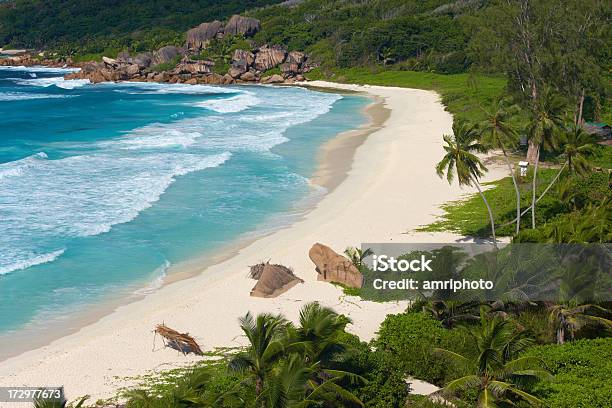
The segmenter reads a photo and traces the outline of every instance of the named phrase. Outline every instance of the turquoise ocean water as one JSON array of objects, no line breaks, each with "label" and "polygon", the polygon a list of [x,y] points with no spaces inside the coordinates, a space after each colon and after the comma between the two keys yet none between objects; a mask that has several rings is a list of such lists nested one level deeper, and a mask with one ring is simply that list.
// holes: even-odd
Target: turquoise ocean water
[{"label": "turquoise ocean water", "polygon": [[343,96],[300,89],[261,86],[225,87],[130,83],[90,85],[84,81],[63,81],[65,70],[40,68],[0,68],[0,300],[0,334],[50,325],[105,299],[110,294],[132,294],[153,289],[162,282],[169,266],[197,256],[207,256],[253,231],[278,227],[289,221],[297,203],[324,193],[308,184],[319,146],[339,132],[355,128],[366,122],[361,110],[369,101],[361,96]]}]

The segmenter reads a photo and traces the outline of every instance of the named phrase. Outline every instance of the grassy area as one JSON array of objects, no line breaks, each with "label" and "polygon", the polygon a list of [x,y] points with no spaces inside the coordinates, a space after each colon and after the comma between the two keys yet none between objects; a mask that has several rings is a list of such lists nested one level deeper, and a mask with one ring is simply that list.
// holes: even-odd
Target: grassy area
[{"label": "grassy area", "polygon": [[[479,194],[473,194],[464,199],[445,203],[441,208],[446,212],[437,222],[421,227],[419,231],[435,232],[444,231],[452,231],[464,235],[482,237],[490,235],[490,227],[487,210],[482,199]],[[516,212],[516,196],[511,177],[507,177],[484,185],[490,188],[484,193],[492,208],[497,224],[514,219]],[[531,181],[525,177],[520,183],[522,208],[527,208],[531,202]],[[538,195],[542,192],[557,173],[557,169],[546,169],[539,172]],[[496,230],[497,234],[501,236],[509,236],[513,234],[514,226],[510,225]],[[525,221],[523,227],[527,226],[530,213],[523,215]],[[543,214],[538,214],[537,218],[541,218]]]},{"label": "grassy area", "polygon": [[542,399],[550,407],[558,408],[595,407],[612,407],[612,390],[610,386],[609,374],[612,370],[612,338],[592,340],[582,340],[562,345],[548,345],[533,347],[527,351],[527,355],[540,359],[544,362],[546,368],[553,376],[552,380],[539,383],[535,389],[535,394]]},{"label": "grassy area", "polygon": [[466,74],[468,73],[448,75],[425,72],[390,70],[372,70],[365,68],[351,68],[349,69],[338,69],[331,72],[323,72],[317,69],[307,75],[309,79],[324,79],[338,82],[403,87],[430,90],[440,93],[442,100],[448,111],[457,117],[474,121],[484,120],[485,116],[483,109],[491,106],[495,100],[504,93],[506,86],[506,78],[500,77]]}]

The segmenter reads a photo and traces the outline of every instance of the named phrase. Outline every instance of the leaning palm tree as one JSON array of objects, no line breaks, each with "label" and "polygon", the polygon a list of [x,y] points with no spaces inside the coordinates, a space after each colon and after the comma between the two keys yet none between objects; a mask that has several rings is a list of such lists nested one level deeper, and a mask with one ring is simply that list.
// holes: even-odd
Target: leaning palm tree
[{"label": "leaning palm tree", "polygon": [[545,90],[540,98],[536,107],[532,113],[532,117],[527,126],[527,134],[530,140],[530,145],[537,146],[533,157],[528,157],[528,160],[533,162],[534,166],[532,185],[532,202],[531,206],[532,220],[532,228],[535,228],[536,191],[537,181],[537,173],[540,156],[540,151],[542,147],[547,148],[552,148],[556,147],[556,138],[559,130],[563,124],[564,104],[560,97],[549,90]]},{"label": "leaning palm tree", "polygon": [[517,133],[508,122],[518,109],[517,105],[509,105],[506,99],[502,98],[497,101],[496,111],[492,112],[484,111],[488,118],[480,124],[483,144],[492,146],[492,147],[501,149],[513,183],[516,195],[516,205],[517,209],[516,226],[516,233],[518,234],[520,229],[521,209],[521,197],[514,169],[511,164],[507,152],[507,148],[516,144],[517,138]]},{"label": "leaning palm tree", "polygon": [[289,323],[280,315],[264,314],[260,314],[254,319],[250,312],[240,319],[240,325],[242,330],[248,339],[249,343],[247,350],[236,355],[229,361],[229,368],[236,371],[248,371],[252,376],[255,383],[255,391],[257,395],[261,394],[267,376],[275,364],[283,358],[285,347],[285,333]]},{"label": "leaning palm tree", "polygon": [[469,374],[449,382],[442,391],[448,395],[454,395],[467,391],[477,391],[477,408],[489,408],[498,407],[500,402],[515,406],[513,401],[522,400],[529,406],[543,406],[542,401],[524,390],[524,386],[550,375],[541,368],[539,360],[529,357],[516,357],[533,342],[517,330],[513,323],[498,317],[487,319],[482,311],[480,325],[469,330],[474,346],[472,353],[466,356],[445,349],[434,349],[436,353],[446,358],[451,362],[466,370]]},{"label": "leaning palm tree", "polygon": [[364,250],[356,247],[347,247],[344,252],[349,259],[357,268],[361,268],[363,264],[363,260],[374,253],[370,247]]},{"label": "leaning palm tree", "polygon": [[450,185],[454,179],[456,174],[460,186],[468,185],[476,187],[486,206],[489,215],[494,246],[497,250],[497,245],[494,219],[491,208],[482,190],[478,179],[483,176],[487,169],[475,153],[483,153],[487,151],[486,147],[479,142],[479,133],[476,126],[462,121],[455,120],[453,124],[453,135],[444,135],[443,138],[446,144],[444,147],[446,153],[442,160],[437,164],[436,169],[437,174],[441,178],[445,176]]},{"label": "leaning palm tree", "polygon": [[560,304],[549,307],[549,322],[554,330],[556,338],[557,344],[564,344],[567,340],[571,341],[574,340],[576,332],[586,326],[592,325],[604,327],[608,329],[612,329],[612,320],[593,315],[592,312],[599,312],[608,313],[608,310],[600,306],[593,304],[576,305]]}]

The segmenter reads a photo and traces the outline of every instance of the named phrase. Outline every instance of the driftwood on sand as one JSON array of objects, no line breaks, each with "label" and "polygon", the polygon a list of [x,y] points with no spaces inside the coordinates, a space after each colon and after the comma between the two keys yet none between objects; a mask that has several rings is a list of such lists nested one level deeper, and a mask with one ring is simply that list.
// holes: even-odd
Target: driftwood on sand
[{"label": "driftwood on sand", "polygon": [[250,295],[256,297],[263,297],[265,298],[276,297],[285,292],[298,283],[303,283],[303,280],[297,277],[291,269],[282,265],[266,262],[251,266],[249,276],[258,281],[251,291]]},{"label": "driftwood on sand", "polygon": [[199,355],[203,355],[203,352],[193,337],[192,337],[187,333],[180,333],[168,327],[164,324],[158,324],[154,331],[155,335],[159,334],[162,338],[165,346],[179,351],[185,355],[192,353]]}]

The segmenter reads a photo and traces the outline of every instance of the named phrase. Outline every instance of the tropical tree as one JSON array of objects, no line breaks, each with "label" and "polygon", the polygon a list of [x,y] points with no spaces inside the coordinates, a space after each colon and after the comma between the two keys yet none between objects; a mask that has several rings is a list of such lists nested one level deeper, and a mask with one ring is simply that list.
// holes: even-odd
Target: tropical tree
[{"label": "tropical tree", "polygon": [[469,302],[448,300],[444,301],[440,300],[431,300],[422,308],[429,313],[436,319],[440,321],[445,328],[450,329],[454,327],[459,323],[469,321],[478,321],[478,316],[474,314],[474,310],[479,306],[479,302]]},{"label": "tropical tree", "polygon": [[549,89],[546,89],[538,99],[533,111],[531,119],[527,127],[527,134],[531,145],[536,146],[533,159],[527,159],[533,162],[534,167],[532,185],[532,202],[531,206],[532,220],[532,228],[536,228],[535,221],[537,174],[541,148],[552,148],[556,147],[558,134],[558,130],[562,127],[563,123],[564,104],[561,98]]},{"label": "tropical tree", "polygon": [[292,354],[277,367],[269,378],[263,391],[256,401],[256,405],[262,404],[270,408],[301,408],[325,406],[330,407],[344,407],[356,406],[363,407],[363,403],[353,394],[337,383],[346,378],[353,382],[362,382],[366,380],[361,377],[347,372],[325,369],[325,379],[321,379],[318,375],[321,370],[320,363],[309,364],[304,361],[298,353]]},{"label": "tropical tree", "polygon": [[483,153],[487,151],[487,148],[479,142],[479,132],[476,126],[462,121],[455,120],[453,124],[453,135],[444,135],[443,137],[445,144],[444,149],[446,153],[442,160],[437,164],[436,169],[437,174],[441,178],[445,176],[450,185],[456,176],[460,186],[468,185],[476,187],[487,208],[490,220],[494,246],[497,248],[494,219],[491,208],[483,192],[478,179],[483,176],[487,169],[475,153]]},{"label": "tropical tree", "polygon": [[576,305],[561,304],[549,306],[549,322],[555,333],[557,344],[563,344],[568,340],[570,341],[574,340],[576,332],[582,328],[590,325],[601,326],[611,330],[612,326],[612,320],[611,320],[591,314],[596,312],[605,313],[609,313],[608,310],[600,306],[593,304]]},{"label": "tropical tree", "polygon": [[357,268],[361,268],[363,264],[363,260],[374,253],[370,247],[364,250],[356,247],[347,247],[344,252],[345,254]]},{"label": "tropical tree", "polygon": [[132,408],[216,408],[240,406],[244,406],[244,401],[240,396],[237,387],[232,388],[226,392],[217,392],[209,389],[212,377],[212,371],[207,367],[198,367],[190,369],[183,373],[181,377],[168,393],[164,393],[160,395],[145,389],[138,389],[125,392],[123,396],[128,398],[128,407]]},{"label": "tropical tree", "polygon": [[311,363],[320,362],[323,367],[330,367],[334,358],[342,354],[347,350],[347,346],[342,339],[346,325],[352,322],[350,319],[337,313],[331,308],[321,306],[318,302],[312,302],[307,304],[300,310],[299,325],[293,332],[291,336],[294,342],[304,345],[304,355],[306,363]]},{"label": "tropical tree", "polygon": [[250,312],[240,319],[240,325],[249,342],[249,346],[246,351],[239,353],[230,360],[229,364],[229,368],[236,371],[248,371],[254,380],[256,394],[260,395],[263,390],[265,381],[269,373],[273,368],[275,364],[281,360],[284,356],[286,341],[285,333],[289,324],[281,315],[263,314],[259,314],[255,319]]},{"label": "tropical tree", "polygon": [[589,162],[589,157],[596,154],[596,146],[593,136],[584,131],[582,127],[578,125],[574,125],[567,135],[567,139],[564,145],[564,153],[567,166],[570,172],[578,174],[583,174],[590,170],[591,166]]},{"label": "tropical tree", "polygon": [[543,406],[542,401],[523,390],[527,385],[549,375],[546,371],[541,368],[539,361],[531,357],[518,357],[519,353],[532,344],[532,340],[526,337],[523,332],[518,331],[512,322],[496,317],[488,320],[482,311],[480,323],[477,327],[468,330],[473,340],[474,347],[471,354],[465,356],[448,350],[440,349],[435,349],[436,353],[446,358],[452,363],[464,369],[468,374],[449,382],[444,388],[444,394],[453,395],[467,391],[477,391],[477,408],[489,408],[498,407],[500,403],[515,405],[513,401],[522,400],[530,406]]},{"label": "tropical tree", "polygon": [[510,124],[509,121],[513,115],[517,113],[518,109],[518,105],[509,105],[507,99],[499,98],[494,112],[484,111],[488,118],[480,124],[483,144],[501,149],[509,172],[512,179],[516,195],[516,210],[517,214],[516,221],[516,233],[518,234],[520,229],[521,207],[521,196],[517,181],[515,172],[510,162],[507,152],[508,147],[515,146],[517,139],[517,134]]}]

